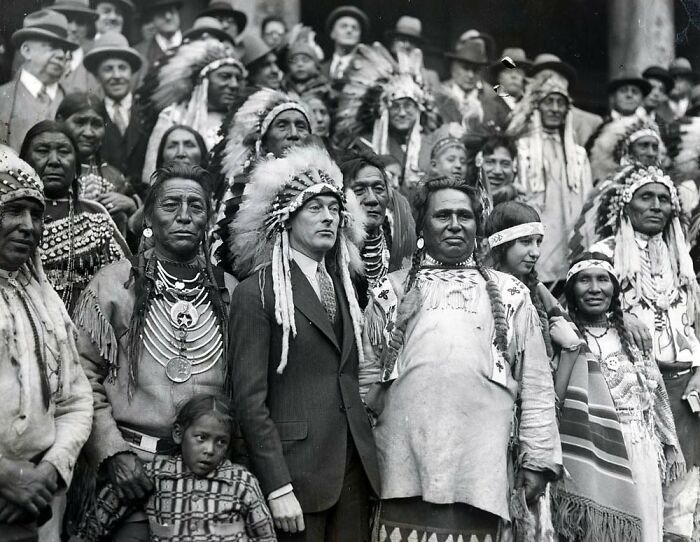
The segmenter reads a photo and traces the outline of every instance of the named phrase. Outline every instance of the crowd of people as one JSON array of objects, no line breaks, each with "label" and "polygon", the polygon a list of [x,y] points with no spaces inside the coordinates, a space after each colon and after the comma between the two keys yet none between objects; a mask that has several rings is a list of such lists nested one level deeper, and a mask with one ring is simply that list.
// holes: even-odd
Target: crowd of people
[{"label": "crowd of people", "polygon": [[181,0],[139,1],[144,40],[133,47],[122,33],[137,7],[131,0],[55,0],[50,7],[28,14],[11,38],[16,54],[13,79],[0,88],[0,539],[4,541],[290,541],[327,542],[491,541],[648,542],[700,540],[700,286],[696,273],[700,268],[700,77],[684,57],[637,73],[620,73],[608,83],[609,113],[603,118],[573,105],[576,68],[549,51],[530,58],[518,47],[495,48],[494,39],[477,29],[466,30],[445,56],[451,69],[447,81],[423,65],[421,20],[401,15],[382,43],[363,43],[371,22],[360,8],[346,4],[329,13],[325,29],[335,47],[326,59],[311,28],[270,15],[257,33],[229,0],[212,0],[188,30],[180,26]]}]

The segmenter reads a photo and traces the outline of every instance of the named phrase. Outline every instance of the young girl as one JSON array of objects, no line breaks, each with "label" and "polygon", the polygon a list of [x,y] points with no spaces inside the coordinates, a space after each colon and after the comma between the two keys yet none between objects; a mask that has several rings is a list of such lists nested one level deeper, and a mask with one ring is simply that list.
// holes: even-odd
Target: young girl
[{"label": "young girl", "polygon": [[[226,457],[230,447],[234,425],[228,401],[224,397],[204,394],[195,396],[186,402],[179,412],[172,431],[172,437],[179,450],[177,456],[158,455],[143,467],[155,487],[145,506],[152,541],[225,542],[271,542],[276,540],[272,519],[256,479],[245,467],[233,463]],[[124,502],[114,486],[107,484],[98,495],[95,507],[86,517],[73,541],[95,541],[108,536],[121,520],[134,512],[134,504]]]}]

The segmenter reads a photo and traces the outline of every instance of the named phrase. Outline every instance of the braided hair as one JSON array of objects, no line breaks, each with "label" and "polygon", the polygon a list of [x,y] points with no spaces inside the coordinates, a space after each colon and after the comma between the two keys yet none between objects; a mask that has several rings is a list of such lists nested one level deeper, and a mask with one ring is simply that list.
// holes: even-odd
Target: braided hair
[{"label": "braided hair", "polygon": [[[396,321],[391,333],[387,347],[383,353],[381,363],[386,377],[391,373],[405,338],[405,331],[409,322],[420,308],[421,302],[418,274],[425,252],[424,247],[417,247],[413,254],[411,266],[404,284],[404,296],[396,311]],[[478,192],[463,181],[446,176],[433,176],[418,185],[413,198],[413,212],[416,219],[416,234],[421,239],[431,197],[440,190],[449,189],[457,190],[465,194],[469,199],[477,221],[476,236],[481,235],[482,225],[478,219],[481,215],[481,202]],[[508,331],[505,306],[497,283],[482,263],[477,260],[475,266],[486,282],[486,287],[490,302],[495,326],[495,336],[494,343],[504,359],[508,359],[507,350],[508,344],[507,335]]]},{"label": "braided hair", "polygon": [[[539,214],[532,206],[516,201],[508,201],[496,205],[492,212],[487,219],[484,227],[486,237],[490,236],[500,231],[522,224],[533,222],[542,222]],[[546,348],[547,354],[550,358],[554,355],[554,351],[549,328],[549,317],[538,289],[539,281],[536,270],[533,268],[525,277],[519,277],[528,288],[531,300],[536,309],[540,321],[540,325]],[[518,240],[513,240],[491,248],[490,255],[495,269],[512,274],[504,268],[508,252]]]},{"label": "braided hair", "polygon": [[[129,369],[129,394],[138,385],[138,364],[143,344],[142,335],[151,299],[155,296],[155,277],[157,260],[154,255],[146,259],[144,252],[144,243],[141,243],[137,259],[137,265],[133,267],[124,288],[134,285],[135,295],[135,303],[129,326],[127,361]],[[211,216],[211,181],[208,172],[200,167],[172,163],[158,170],[153,175],[151,188],[144,202],[144,217],[151,217],[162,188],[167,181],[174,179],[187,179],[195,181],[203,188],[205,199],[207,216]],[[214,275],[209,251],[206,227],[201,245],[205,266],[204,288],[208,291],[215,315],[219,322],[223,339],[223,360],[227,359],[227,351],[228,319],[225,304]],[[228,371],[224,371],[226,384],[228,387]]]},{"label": "braided hair", "polygon": [[[632,363],[638,356],[634,355],[634,350],[629,334],[624,326],[623,317],[623,313],[620,296],[620,286],[618,280],[614,275],[610,275],[613,285],[613,291],[610,306],[608,310],[609,315],[608,318],[610,325],[617,331],[624,353]],[[564,289],[564,293],[570,317],[583,337],[585,337],[585,324],[573,290],[577,280],[577,275],[575,275],[567,281]],[[572,262],[572,266],[578,262],[593,259],[605,261],[612,266],[613,262],[610,258],[603,254],[598,252],[585,252]]]}]

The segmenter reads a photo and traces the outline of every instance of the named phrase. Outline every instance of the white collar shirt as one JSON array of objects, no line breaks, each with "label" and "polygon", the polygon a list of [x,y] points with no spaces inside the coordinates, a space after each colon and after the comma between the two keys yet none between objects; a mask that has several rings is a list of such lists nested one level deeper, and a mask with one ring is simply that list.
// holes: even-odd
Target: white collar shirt
[{"label": "white collar shirt", "polygon": [[29,72],[23,69],[20,75],[20,81],[35,99],[37,98],[43,86],[51,100],[55,99],[58,93],[59,87],[58,83],[54,83],[46,86],[35,76]]}]

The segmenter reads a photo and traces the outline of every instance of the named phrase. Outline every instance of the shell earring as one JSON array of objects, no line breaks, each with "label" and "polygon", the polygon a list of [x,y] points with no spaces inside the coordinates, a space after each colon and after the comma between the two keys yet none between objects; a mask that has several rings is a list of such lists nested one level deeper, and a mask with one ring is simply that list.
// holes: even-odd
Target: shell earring
[{"label": "shell earring", "polygon": [[422,250],[424,247],[424,240],[422,236],[420,236],[417,240],[416,245],[419,250]]},{"label": "shell earring", "polygon": [[143,231],[142,234],[144,238],[149,239],[153,236],[153,232],[151,228],[150,227],[146,227]]}]

